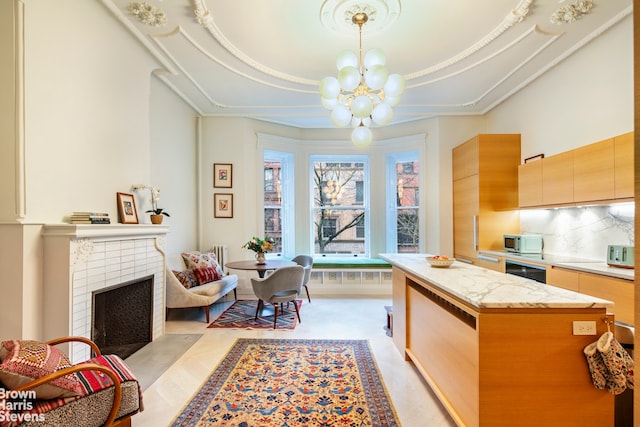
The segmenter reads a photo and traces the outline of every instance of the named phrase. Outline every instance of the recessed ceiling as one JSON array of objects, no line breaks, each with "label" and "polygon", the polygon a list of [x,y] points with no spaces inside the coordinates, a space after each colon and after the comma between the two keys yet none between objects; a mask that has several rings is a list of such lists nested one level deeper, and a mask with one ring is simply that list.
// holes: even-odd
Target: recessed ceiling
[{"label": "recessed ceiling", "polygon": [[[380,47],[386,55],[388,71],[405,77],[406,89],[394,111],[393,124],[442,115],[471,115],[484,114],[577,50],[632,13],[632,0],[592,0],[592,7],[585,13],[574,13],[584,0],[487,0],[482,2],[466,0],[427,1],[423,0],[326,0],[322,2],[303,0],[153,0],[141,2],[102,0],[165,65],[157,74],[202,116],[247,117],[304,128],[332,128],[330,113],[321,106],[318,84],[325,76],[337,76],[336,57],[343,50],[358,51],[358,28],[344,17],[358,9],[364,9],[374,18],[363,27],[363,50]],[[145,2],[155,13],[150,21],[132,12],[131,6]],[[570,18],[571,22],[552,23],[552,17]]]}]

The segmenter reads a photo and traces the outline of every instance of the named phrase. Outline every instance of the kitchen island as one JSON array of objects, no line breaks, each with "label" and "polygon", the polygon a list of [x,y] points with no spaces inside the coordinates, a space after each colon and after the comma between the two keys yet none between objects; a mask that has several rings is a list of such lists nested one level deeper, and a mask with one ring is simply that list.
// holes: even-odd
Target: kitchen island
[{"label": "kitchen island", "polygon": [[[606,313],[612,302],[458,262],[447,268],[435,268],[426,263],[425,254],[381,254],[393,267],[393,340],[398,349],[414,364],[459,426],[582,426],[587,425],[614,426],[614,396],[593,386],[582,350],[607,330]],[[596,328],[596,335],[573,335],[573,321],[593,321]]]}]

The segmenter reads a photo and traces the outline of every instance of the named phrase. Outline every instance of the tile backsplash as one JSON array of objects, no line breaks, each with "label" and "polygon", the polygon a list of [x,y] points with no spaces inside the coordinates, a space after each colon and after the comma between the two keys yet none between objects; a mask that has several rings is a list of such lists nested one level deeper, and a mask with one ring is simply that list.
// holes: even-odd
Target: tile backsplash
[{"label": "tile backsplash", "polygon": [[607,206],[597,206],[521,211],[521,234],[539,234],[543,236],[545,253],[559,254],[605,261],[607,244],[634,245],[634,221],[635,211],[633,203],[626,203]]}]

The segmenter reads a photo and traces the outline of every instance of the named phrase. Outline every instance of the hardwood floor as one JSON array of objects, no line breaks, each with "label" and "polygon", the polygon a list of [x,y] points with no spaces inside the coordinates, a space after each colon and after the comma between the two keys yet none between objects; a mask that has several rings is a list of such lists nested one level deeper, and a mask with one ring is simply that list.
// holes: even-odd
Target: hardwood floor
[{"label": "hardwood floor", "polygon": [[[242,330],[208,329],[201,310],[175,310],[166,325],[166,334],[203,334],[184,354],[144,391],[144,411],[132,418],[133,426],[168,426],[215,368],[237,338],[307,338],[330,339],[368,339],[401,423],[405,426],[449,427],[455,425],[411,363],[405,361],[386,333],[386,312],[383,306],[392,304],[390,298],[362,298],[313,298],[311,304],[304,300],[301,310],[302,322],[293,330]],[[211,313],[212,320],[230,305],[231,301],[214,304]],[[132,368],[135,373],[135,365],[154,363],[154,357],[138,358]],[[163,351],[160,344],[151,354]]]}]

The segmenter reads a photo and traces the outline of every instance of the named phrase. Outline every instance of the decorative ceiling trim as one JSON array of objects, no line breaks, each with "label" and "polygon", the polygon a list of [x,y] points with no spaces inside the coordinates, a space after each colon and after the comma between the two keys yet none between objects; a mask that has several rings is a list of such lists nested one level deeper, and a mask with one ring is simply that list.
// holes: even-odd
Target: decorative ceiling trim
[{"label": "decorative ceiling trim", "polygon": [[554,12],[550,18],[550,21],[555,24],[566,24],[574,22],[582,17],[582,16],[590,13],[594,3],[590,0],[577,0],[570,4],[562,7],[561,7]]},{"label": "decorative ceiling trim", "polygon": [[362,12],[366,13],[369,18],[365,27],[366,34],[375,34],[385,29],[398,19],[401,11],[400,0],[325,0],[320,9],[320,21],[327,28],[339,34],[351,36],[354,33],[359,33],[359,26],[352,21],[352,17],[356,14]]},{"label": "decorative ceiling trim", "polygon": [[252,59],[230,42],[219,29],[216,25],[213,18],[203,0],[194,0],[195,7],[194,12],[197,22],[211,33],[212,36],[229,52],[238,59],[249,66],[257,70],[276,78],[298,84],[317,87],[320,81],[302,78],[290,75],[270,68]]},{"label": "decorative ceiling trim", "polygon": [[166,24],[167,20],[165,12],[159,8],[156,7],[147,2],[130,2],[126,9],[140,22],[146,25],[153,26],[160,26]]},{"label": "decorative ceiling trim", "polygon": [[494,52],[490,55],[486,56],[471,64],[459,70],[430,80],[408,86],[406,88],[412,88],[424,86],[438,82],[464,73],[498,56],[504,53],[518,44],[531,35],[535,33],[550,36],[552,36],[552,40],[544,45],[545,47],[565,33],[553,33],[542,31],[536,24],[528,30],[502,48]]},{"label": "decorative ceiling trim", "polygon": [[174,65],[195,88],[213,105],[220,108],[232,108],[231,106],[223,104],[210,98],[206,91],[197,83],[196,79],[191,76],[188,71],[181,66],[179,64],[161,41],[162,38],[178,35],[188,42],[193,48],[197,50],[210,60],[222,67],[237,75],[265,86],[283,90],[302,93],[315,94],[318,90],[303,90],[274,84],[251,76],[237,69],[230,66],[214,56],[194,40],[182,27],[178,27],[177,29],[169,33],[165,34],[151,36],[153,40],[161,51],[172,61]]},{"label": "decorative ceiling trim", "polygon": [[434,73],[457,63],[477,52],[491,43],[513,26],[523,21],[526,16],[529,12],[529,7],[535,0],[521,0],[516,6],[503,20],[497,27],[484,37],[474,44],[463,51],[445,61],[423,70],[409,74],[404,76],[407,81],[425,76]]}]

